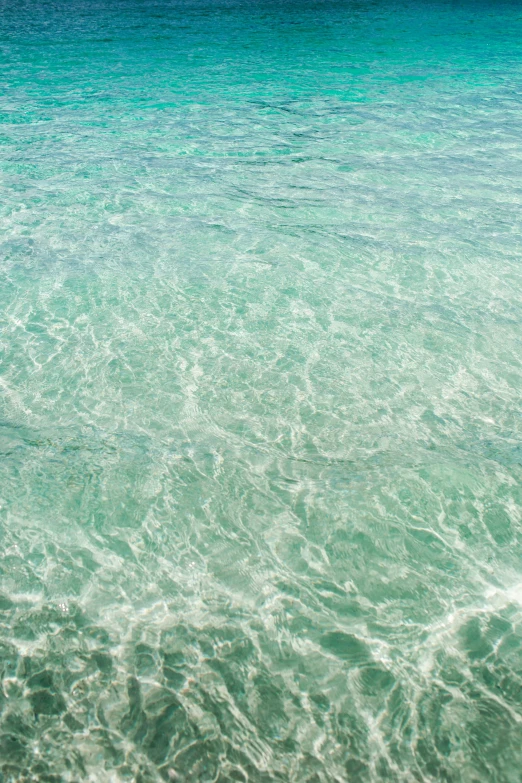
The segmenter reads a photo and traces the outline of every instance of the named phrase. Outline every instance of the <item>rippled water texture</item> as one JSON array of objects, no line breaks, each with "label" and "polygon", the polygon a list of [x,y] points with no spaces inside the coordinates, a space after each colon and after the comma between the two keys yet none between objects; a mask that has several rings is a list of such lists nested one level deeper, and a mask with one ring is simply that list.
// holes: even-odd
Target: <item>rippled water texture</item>
[{"label": "rippled water texture", "polygon": [[0,624],[0,780],[21,782],[344,783],[518,783],[522,780],[521,269],[522,135],[522,12],[519,4],[496,2],[300,2],[8,0],[0,12],[2,197],[1,201]]}]

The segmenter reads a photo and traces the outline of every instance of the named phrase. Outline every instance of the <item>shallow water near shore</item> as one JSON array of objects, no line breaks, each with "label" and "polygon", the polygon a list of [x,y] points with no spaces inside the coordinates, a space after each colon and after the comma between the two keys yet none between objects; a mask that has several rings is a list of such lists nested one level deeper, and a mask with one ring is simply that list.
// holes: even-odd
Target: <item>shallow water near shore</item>
[{"label": "shallow water near shore", "polygon": [[520,783],[522,764],[522,464],[520,391],[522,387],[522,14],[518,4],[497,2],[154,2],[14,2],[1,5],[0,360],[0,781],[340,783]]}]

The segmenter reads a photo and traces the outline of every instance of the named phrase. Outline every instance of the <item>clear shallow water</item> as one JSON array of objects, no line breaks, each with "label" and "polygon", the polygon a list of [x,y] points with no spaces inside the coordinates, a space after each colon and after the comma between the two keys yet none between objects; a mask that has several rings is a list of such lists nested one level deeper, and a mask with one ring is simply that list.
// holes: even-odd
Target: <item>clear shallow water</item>
[{"label": "clear shallow water", "polygon": [[3,781],[180,781],[300,782],[432,781],[520,783],[522,763],[521,383],[522,15],[517,4],[481,3],[48,3],[4,3],[0,17],[1,85],[1,419],[0,769]]}]

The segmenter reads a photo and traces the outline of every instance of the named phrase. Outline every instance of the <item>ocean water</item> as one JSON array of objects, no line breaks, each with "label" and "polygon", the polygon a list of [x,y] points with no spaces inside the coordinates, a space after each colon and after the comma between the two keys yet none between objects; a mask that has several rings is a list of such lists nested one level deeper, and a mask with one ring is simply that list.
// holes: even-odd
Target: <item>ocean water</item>
[{"label": "ocean water", "polygon": [[522,264],[522,9],[518,2],[166,0],[5,0],[0,5],[1,165],[0,408],[0,782],[5,783],[160,783],[520,783],[522,779]]}]

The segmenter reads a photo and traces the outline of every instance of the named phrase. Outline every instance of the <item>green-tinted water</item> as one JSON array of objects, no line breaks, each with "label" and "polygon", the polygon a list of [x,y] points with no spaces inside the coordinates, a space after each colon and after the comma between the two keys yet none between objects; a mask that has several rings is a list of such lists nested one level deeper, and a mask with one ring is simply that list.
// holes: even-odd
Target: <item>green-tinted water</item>
[{"label": "green-tinted water", "polygon": [[259,2],[10,2],[0,13],[1,88],[1,412],[0,781],[178,781],[198,783],[521,782],[522,761],[521,384],[522,14],[517,3]]}]

